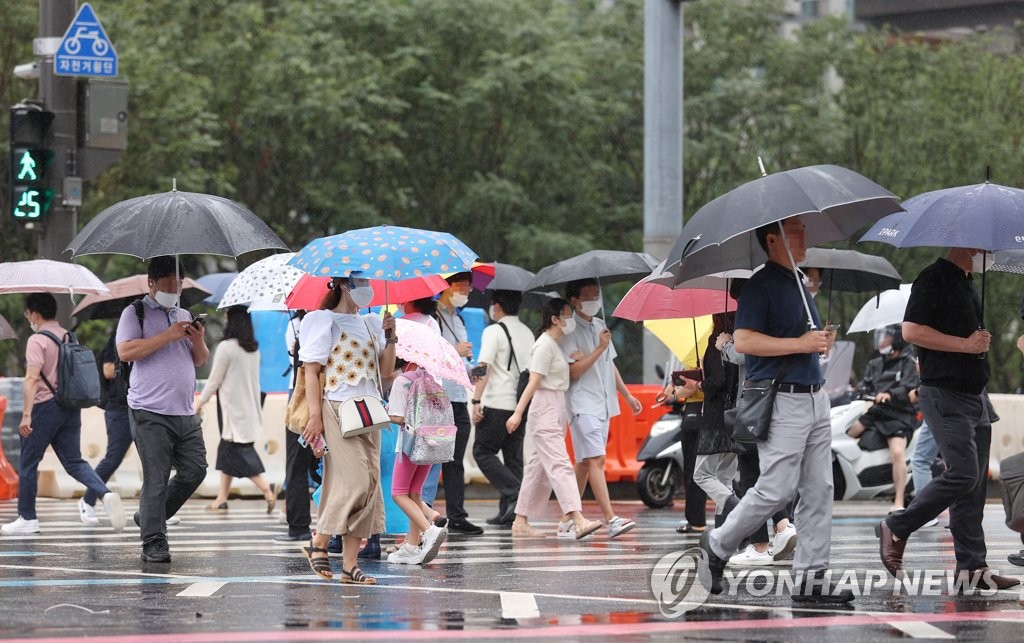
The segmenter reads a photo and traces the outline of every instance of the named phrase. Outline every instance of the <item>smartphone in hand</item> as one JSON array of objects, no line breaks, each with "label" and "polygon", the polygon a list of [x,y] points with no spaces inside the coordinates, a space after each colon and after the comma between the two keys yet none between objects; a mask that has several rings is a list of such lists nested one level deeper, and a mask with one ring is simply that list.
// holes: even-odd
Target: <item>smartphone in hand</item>
[{"label": "smartphone in hand", "polygon": [[470,369],[470,374],[473,379],[478,379],[487,375],[488,365],[486,364],[480,364]]},{"label": "smartphone in hand", "polygon": [[191,324],[196,327],[205,326],[208,315],[206,313],[202,313],[195,316]]},{"label": "smartphone in hand", "polygon": [[673,384],[676,386],[682,386],[685,384],[684,379],[693,380],[698,382],[703,380],[703,374],[701,369],[687,369],[689,370],[673,371],[671,375]]}]

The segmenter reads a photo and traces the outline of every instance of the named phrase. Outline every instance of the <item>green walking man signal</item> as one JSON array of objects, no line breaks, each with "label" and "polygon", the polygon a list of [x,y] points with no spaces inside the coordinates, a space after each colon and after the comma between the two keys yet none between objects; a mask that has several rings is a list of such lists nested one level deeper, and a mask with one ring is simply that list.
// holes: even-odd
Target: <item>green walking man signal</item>
[{"label": "green walking man signal", "polygon": [[54,195],[50,174],[56,154],[49,148],[49,128],[54,115],[34,105],[19,104],[10,109],[10,191],[9,214],[15,221],[32,222],[41,220],[49,211]]}]

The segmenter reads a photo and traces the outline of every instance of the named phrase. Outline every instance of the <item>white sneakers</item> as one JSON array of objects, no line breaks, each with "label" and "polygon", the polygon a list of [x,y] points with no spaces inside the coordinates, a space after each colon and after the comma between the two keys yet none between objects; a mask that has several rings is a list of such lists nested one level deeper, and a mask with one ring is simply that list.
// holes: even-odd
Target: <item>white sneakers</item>
[{"label": "white sneakers", "polygon": [[30,534],[39,533],[39,523],[37,519],[27,520],[19,516],[16,520],[0,527],[0,533],[11,535]]},{"label": "white sneakers", "polygon": [[395,564],[421,565],[431,562],[436,556],[448,533],[447,529],[433,525],[422,534],[420,547],[407,542],[403,543],[397,550],[388,555],[387,562]]},{"label": "white sneakers", "polygon": [[637,525],[631,520],[616,516],[615,516],[608,522],[607,526],[609,538],[615,538],[632,530]]},{"label": "white sneakers", "polygon": [[123,531],[126,524],[126,516],[122,504],[120,496],[116,493],[112,492],[108,492],[102,498],[104,508],[113,528],[117,532]]},{"label": "white sneakers", "polygon": [[80,520],[85,524],[91,526],[95,526],[99,525],[99,520],[96,515],[94,506],[86,504],[83,498],[79,500],[78,505]]},{"label": "white sneakers", "polygon": [[574,522],[571,519],[567,521],[560,521],[556,531],[556,537],[560,539],[577,539],[576,530]]},{"label": "white sneakers", "polygon": [[406,542],[395,551],[388,555],[387,562],[394,564],[419,564],[422,560],[422,555],[421,548]]},{"label": "white sneakers", "polygon": [[786,559],[791,557],[796,547],[798,539],[796,530],[794,525],[791,522],[787,527],[780,532],[776,532],[773,541],[771,549],[775,561]]},{"label": "white sneakers", "polygon": [[772,549],[768,548],[765,552],[758,552],[755,548],[753,544],[749,544],[743,551],[732,556],[729,560],[729,564],[735,566],[769,566],[774,564],[774,559]]}]

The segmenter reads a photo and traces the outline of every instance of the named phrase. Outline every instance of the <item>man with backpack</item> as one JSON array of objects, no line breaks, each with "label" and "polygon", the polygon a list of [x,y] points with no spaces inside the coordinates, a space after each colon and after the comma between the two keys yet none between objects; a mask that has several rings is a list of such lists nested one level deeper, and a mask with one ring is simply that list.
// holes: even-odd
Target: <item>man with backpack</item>
[{"label": "man with backpack", "polygon": [[[517,317],[522,298],[521,293],[507,290],[492,291],[489,315],[493,323],[482,332],[479,365],[486,366],[486,372],[477,379],[471,408],[476,431],[473,449],[473,456],[478,466],[500,495],[498,514],[486,520],[487,524],[510,528],[515,516],[515,509],[523,472],[523,448],[525,427],[521,425],[516,431],[508,432],[505,425],[513,413],[518,402],[517,388],[521,373],[528,368],[531,350],[534,340],[533,333]],[[500,451],[502,458],[496,457]]]},{"label": "man with backpack", "polygon": [[3,534],[31,534],[40,532],[36,511],[38,468],[47,448],[51,445],[67,473],[100,497],[114,530],[120,531],[125,527],[125,516],[119,495],[110,491],[81,455],[81,407],[95,405],[96,401],[81,399],[78,394],[79,379],[84,380],[88,390],[93,383],[98,398],[98,375],[94,360],[87,366],[92,372],[86,372],[66,348],[79,348],[73,334],[56,323],[57,302],[50,293],[34,293],[27,295],[25,316],[34,333],[26,343],[26,372],[23,385],[24,407],[19,429],[22,441],[19,475],[18,518],[0,529]]},{"label": "man with backpack", "polygon": [[[142,299],[143,317],[141,326],[134,304],[125,308],[118,323],[116,341],[119,360],[132,363],[127,400],[132,431],[142,466],[143,478],[139,511],[134,518],[140,527],[143,546],[142,561],[170,563],[165,521],[176,513],[203,481],[207,466],[201,419],[194,411],[196,384],[195,368],[204,364],[209,356],[203,323],[193,320],[189,312],[178,307],[184,271],[170,255],[152,259],[148,271],[149,294]],[[175,476],[169,480],[172,465],[176,470]]]}]

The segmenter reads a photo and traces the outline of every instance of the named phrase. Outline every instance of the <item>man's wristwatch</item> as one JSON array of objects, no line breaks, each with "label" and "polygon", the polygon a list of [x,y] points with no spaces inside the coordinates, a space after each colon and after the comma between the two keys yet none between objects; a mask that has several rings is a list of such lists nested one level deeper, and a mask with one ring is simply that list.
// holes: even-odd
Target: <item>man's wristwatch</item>
[{"label": "man's wristwatch", "polygon": [[477,399],[472,399],[471,402],[472,405],[477,405],[481,404],[481,400]]}]

